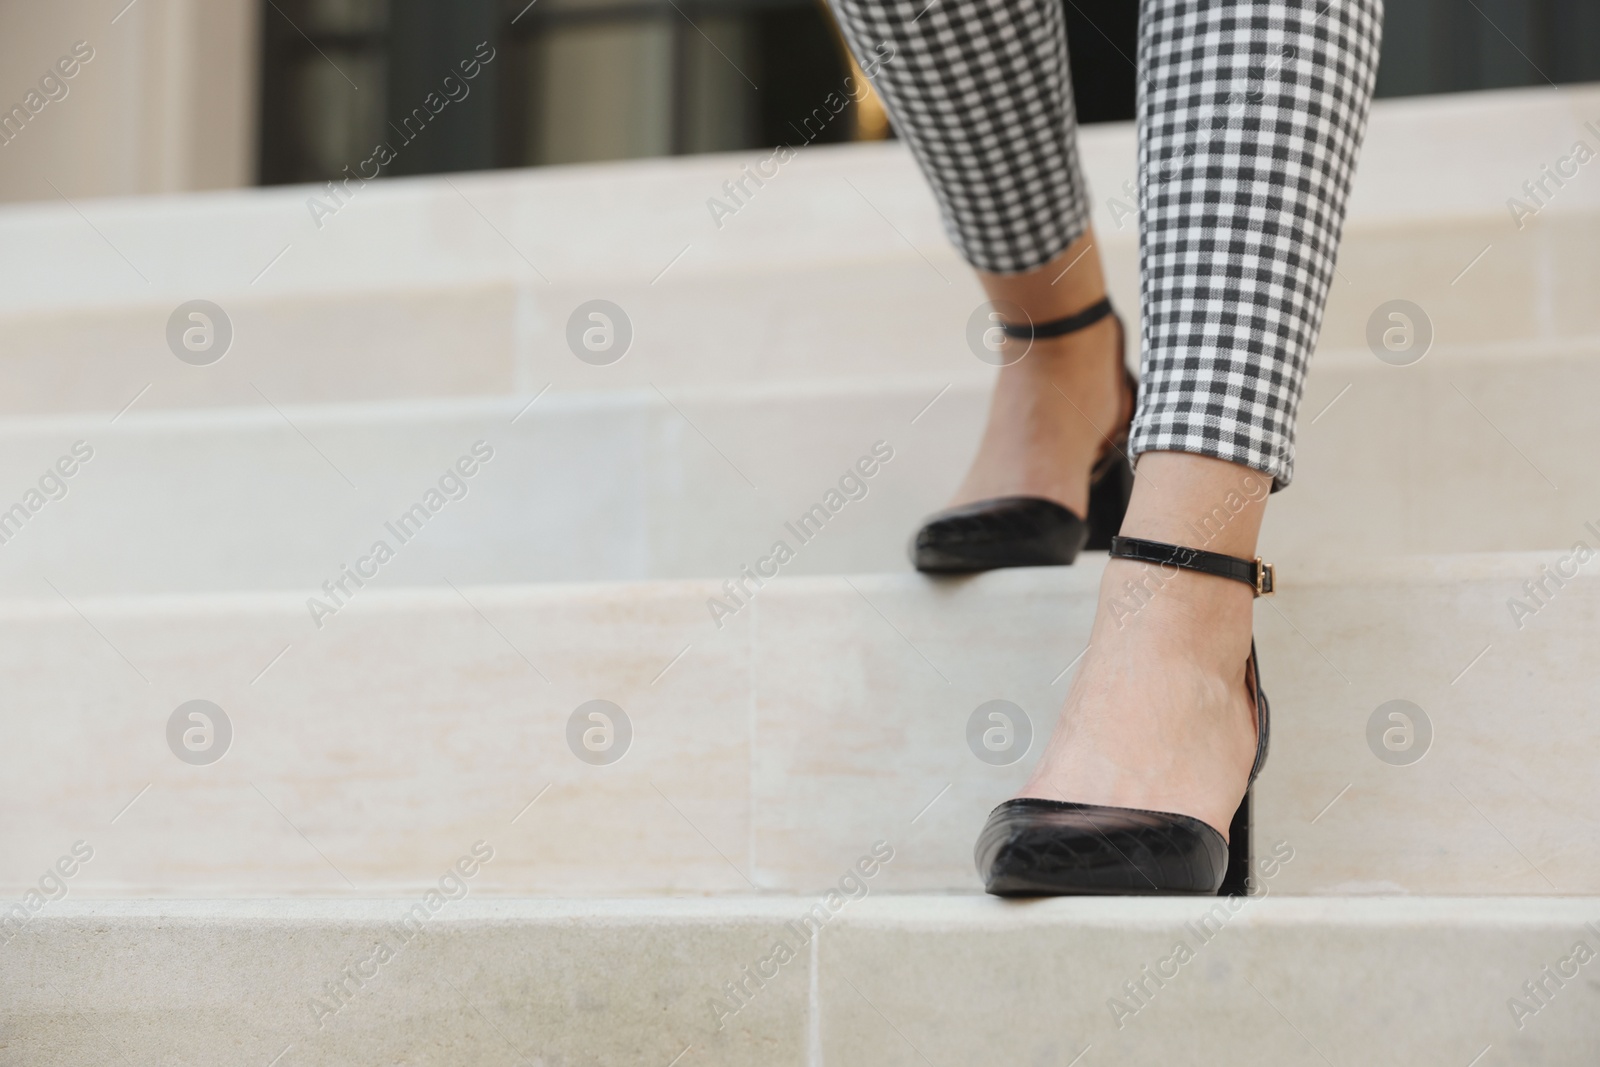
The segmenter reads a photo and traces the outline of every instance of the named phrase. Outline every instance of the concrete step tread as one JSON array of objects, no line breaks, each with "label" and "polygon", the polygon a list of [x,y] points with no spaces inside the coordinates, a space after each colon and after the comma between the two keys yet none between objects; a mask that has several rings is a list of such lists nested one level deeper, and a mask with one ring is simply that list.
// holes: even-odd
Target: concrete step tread
[{"label": "concrete step tread", "polygon": [[[975,888],[970,849],[986,812],[1016,788],[1048,734],[1088,635],[1103,554],[1070,568],[1002,571],[946,583],[911,574],[781,578],[715,621],[707,604],[728,595],[720,581],[364,589],[317,629],[301,596],[89,598],[34,607],[12,603],[0,615],[0,664],[18,706],[63,709],[29,721],[29,744],[0,749],[0,808],[40,814],[0,826],[0,884],[24,888],[67,842],[86,837],[102,851],[75,894],[250,895],[400,891],[426,877],[436,850],[495,831],[506,836],[504,857],[484,880],[498,893],[556,896],[806,890],[830,882],[863,842],[886,838],[902,851],[883,884],[899,892]],[[1593,841],[1600,788],[1585,755],[1600,743],[1588,644],[1600,612],[1600,573],[1592,561],[1524,618],[1506,607],[1556,556],[1493,554],[1452,558],[1315,560],[1284,566],[1282,591],[1255,609],[1264,680],[1274,706],[1273,751],[1257,787],[1258,850],[1286,842],[1300,854],[1278,882],[1283,893],[1484,895],[1600,892]],[[193,698],[215,702],[233,724],[225,759],[195,767],[178,756],[167,731],[177,708]],[[624,710],[632,731],[616,763],[592,765],[573,746],[572,722],[597,698]],[[972,717],[991,700],[1007,701],[1020,725],[1008,763],[988,760],[970,742]],[[1406,701],[1414,732],[1399,758],[1376,746],[1373,723],[1395,699]]]},{"label": "concrete step tread", "polygon": [[[1311,925],[1542,928],[1559,923],[1600,925],[1600,896],[1288,896],[1267,894],[1240,898],[1182,897],[1067,897],[1007,900],[980,893],[873,893],[870,880],[858,879],[867,893],[830,910],[829,930],[849,925],[930,930],[1070,927],[1166,930],[1213,910],[1221,902],[1236,900],[1240,922],[1265,926]],[[721,924],[788,920],[819,903],[818,895],[733,893],[714,897],[673,896],[568,898],[467,896],[442,905],[428,920],[442,924],[568,923]],[[68,899],[51,903],[30,923],[83,925],[172,923],[249,926],[393,923],[412,901],[408,896],[305,898]]]},{"label": "concrete step tread", "polygon": [[[79,204],[141,264],[157,289],[182,299],[201,288],[315,293],[329,286],[371,288],[375,276],[391,281],[505,276],[537,283],[529,259],[547,276],[601,280],[636,271],[647,281],[683,247],[685,232],[703,236],[725,271],[769,268],[772,235],[782,233],[795,261],[837,262],[842,254],[904,255],[906,249],[890,227],[855,225],[873,209],[839,180],[840,173],[856,176],[914,242],[944,247],[935,206],[902,142],[803,150],[750,210],[718,230],[707,216],[705,200],[763,153],[714,154],[684,158],[381,181],[362,187],[345,211],[317,226],[305,207],[317,186],[88,201]],[[1504,198],[1570,146],[1583,121],[1600,111],[1600,92],[1587,85],[1553,90],[1527,89],[1377,102],[1367,133],[1351,213],[1351,223],[1505,213]],[[48,201],[0,207],[0,232],[20,259],[35,265],[0,294],[0,310],[37,308],[98,294],[102,300],[127,300],[149,289],[109,254],[103,270],[84,270],[80,248],[94,239],[76,210]],[[1132,240],[1131,226],[1110,205],[1134,170],[1133,123],[1086,126],[1079,147],[1102,240]],[[1578,182],[1551,207],[1560,214],[1600,207],[1600,194]],[[474,205],[523,251],[508,249],[473,209]],[[256,277],[286,243],[301,245],[272,270]],[[801,211],[773,218],[769,206],[781,198]],[[68,262],[77,264],[71,287],[54,284]],[[692,273],[708,262],[691,256],[679,269]]]},{"label": "concrete step tread", "polygon": [[1049,900],[1013,904],[983,897],[873,896],[834,907],[818,896],[703,901],[441,901],[433,913],[420,901],[346,901],[54,903],[0,949],[0,1054],[36,1067],[112,1062],[303,1064],[402,1062],[419,1067],[564,1063],[813,1067],[999,1063],[1317,1063],[1570,1064],[1594,1062],[1600,997],[1592,972],[1600,937],[1600,898],[1433,900],[1264,898]]},{"label": "concrete step tread", "polygon": [[[311,187],[133,200],[0,207],[0,239],[29,270],[14,272],[0,292],[0,411],[12,413],[164,407],[233,403],[476,394],[529,395],[549,382],[675,384],[870,375],[883,366],[935,366],[966,374],[974,361],[965,334],[984,297],[944,237],[934,201],[903,144],[809,148],[720,229],[705,204],[757,154],[373,182],[319,229],[306,211]],[[1594,333],[1600,325],[1592,251],[1600,214],[1594,182],[1570,181],[1532,220],[1513,220],[1506,199],[1570,149],[1575,135],[1600,112],[1600,90],[1576,87],[1383,102],[1375,107],[1320,337],[1329,348],[1361,347],[1380,308],[1400,297],[1421,307],[1439,340],[1550,338]],[[1132,124],[1085,129],[1081,149],[1110,290],[1125,312],[1138,305],[1136,222],[1129,196],[1135,161]],[[568,333],[597,298],[621,307],[634,340],[619,362],[600,367],[578,360]],[[199,298],[220,307],[232,347],[194,354],[172,347],[188,321],[179,306]]]}]

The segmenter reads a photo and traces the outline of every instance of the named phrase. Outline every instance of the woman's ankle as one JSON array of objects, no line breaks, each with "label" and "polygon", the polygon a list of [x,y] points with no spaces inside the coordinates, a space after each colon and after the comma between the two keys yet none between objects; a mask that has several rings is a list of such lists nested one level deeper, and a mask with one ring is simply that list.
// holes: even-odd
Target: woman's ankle
[{"label": "woman's ankle", "polygon": [[[991,400],[988,422],[977,456],[951,503],[957,505],[1000,496],[1037,496],[1056,501],[1081,516],[1087,511],[1090,471],[1112,441],[1121,436],[1131,416],[1132,403],[1126,387],[1119,321],[1108,316],[1068,335],[1028,340],[1005,337],[1001,373]],[[1038,324],[1083,312],[1106,297],[1105,281],[1091,230],[1049,262],[1029,272],[1002,275],[978,272],[990,302],[1007,309],[1004,316]]]},{"label": "woman's ankle", "polygon": [[1011,274],[996,274],[978,271],[978,278],[990,300],[996,304],[1011,304],[1020,309],[1034,323],[1048,322],[1078,313],[1104,299],[1107,293],[1103,270],[1092,229],[1088,230],[1063,251],[1044,264],[1029,271]]},{"label": "woman's ankle", "polygon": [[[1112,559],[1104,575],[1097,628],[1110,627],[1148,643],[1156,656],[1181,655],[1232,675],[1248,654],[1253,615],[1253,593],[1235,581],[1176,568]],[[1202,455],[1172,452],[1148,452],[1138,458],[1133,495],[1120,534],[1248,559],[1253,558],[1271,484],[1269,477],[1255,470]]]},{"label": "woman's ankle", "polygon": [[1133,491],[1121,530],[1123,536],[1154,540],[1248,559],[1254,557],[1271,485],[1271,477],[1248,467],[1193,453],[1154,451],[1138,456]]},{"label": "woman's ankle", "polygon": [[[1082,516],[1086,511],[1092,468],[1113,442],[1125,434],[1133,409],[1118,348],[1117,321],[1108,318],[1080,332],[1065,337],[1034,340],[1025,358],[1002,368],[991,399],[985,433],[976,457],[953,502],[959,504],[998,496],[1023,495],[1050,498]],[[1029,344],[1008,339],[1007,344]]]}]

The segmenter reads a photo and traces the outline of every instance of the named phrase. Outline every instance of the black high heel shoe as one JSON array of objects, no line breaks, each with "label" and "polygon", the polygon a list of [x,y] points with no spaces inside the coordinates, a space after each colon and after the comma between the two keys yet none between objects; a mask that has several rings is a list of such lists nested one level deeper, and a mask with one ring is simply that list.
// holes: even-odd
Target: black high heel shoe
[{"label": "black high heel shoe", "polygon": [[[1206,822],[1182,814],[1031,798],[1007,800],[992,811],[975,845],[975,861],[988,893],[1004,896],[1115,894],[1121,895],[1245,893],[1250,857],[1250,789],[1266,758],[1269,735],[1269,707],[1260,680],[1253,640],[1246,675],[1255,700],[1258,741],[1245,796],[1230,826],[1231,843]],[[1157,542],[1115,536],[1110,547],[1110,556],[1191,570],[1245,582],[1260,596],[1273,593],[1274,571],[1270,564]]]},{"label": "black high heel shoe", "polygon": [[[929,516],[912,539],[909,553],[916,569],[930,573],[968,573],[1006,567],[1070,565],[1083,549],[1105,550],[1122,523],[1132,489],[1133,473],[1126,456],[1128,431],[1125,427],[1092,469],[1088,515],[1081,517],[1053,500],[1031,496],[998,497],[949,508]],[[1086,328],[1109,316],[1117,317],[1119,357],[1125,344],[1125,331],[1108,298],[1073,316],[1037,325],[1002,324],[1007,335],[1024,340],[1064,336]],[[1124,367],[1128,389],[1136,394],[1137,382]]]}]

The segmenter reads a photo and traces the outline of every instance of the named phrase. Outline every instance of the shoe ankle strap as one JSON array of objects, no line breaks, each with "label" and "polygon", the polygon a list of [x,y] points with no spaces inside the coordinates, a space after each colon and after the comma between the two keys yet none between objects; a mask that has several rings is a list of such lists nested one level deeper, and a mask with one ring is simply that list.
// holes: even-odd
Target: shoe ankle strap
[{"label": "shoe ankle strap", "polygon": [[1007,336],[1024,340],[1059,337],[1087,328],[1113,313],[1113,307],[1108,296],[1089,307],[1072,315],[1041,323],[1026,323],[1022,324],[1002,323],[1001,328]]},{"label": "shoe ankle strap", "polygon": [[1120,558],[1160,565],[1169,565],[1238,581],[1251,586],[1256,596],[1270,596],[1274,593],[1275,577],[1273,564],[1262,562],[1260,557],[1248,560],[1212,552],[1142,539],[1115,536],[1111,539],[1109,553],[1112,558]]}]

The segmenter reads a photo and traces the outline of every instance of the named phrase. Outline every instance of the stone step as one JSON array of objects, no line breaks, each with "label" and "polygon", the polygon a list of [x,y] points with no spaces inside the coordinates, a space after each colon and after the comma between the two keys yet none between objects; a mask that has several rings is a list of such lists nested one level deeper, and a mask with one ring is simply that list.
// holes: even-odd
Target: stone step
[{"label": "stone step", "polygon": [[[783,577],[712,617],[721,582],[362,589],[317,627],[302,593],[9,601],[0,611],[0,669],[16,712],[12,744],[0,748],[0,809],[29,815],[0,823],[0,888],[14,898],[77,839],[97,850],[72,890],[83,896],[412,893],[458,842],[492,838],[501,857],[480,884],[484,893],[561,895],[812,891],[828,884],[866,841],[888,838],[900,852],[883,885],[900,892],[974,889],[971,846],[988,810],[1018,786],[1046,739],[1086,640],[1103,555],[1068,568],[1004,571],[943,583],[909,575]],[[1284,894],[1600,894],[1593,842],[1600,785],[1588,762],[1600,738],[1589,652],[1600,606],[1596,567],[1549,553],[1305,561],[1280,571],[1281,592],[1255,610],[1264,679],[1274,707],[1272,754],[1257,788],[1258,844],[1288,843],[1299,856],[1275,885]],[[998,756],[977,740],[997,699],[1015,725]]]},{"label": "stone step", "polygon": [[[53,902],[12,935],[0,973],[0,1009],[10,1061],[42,1067],[117,1062],[303,1064],[706,1064],[873,1065],[983,1063],[1325,1063],[1572,1064],[1593,1062],[1600,1043],[1594,957],[1600,942],[1600,899],[1075,899],[1009,904],[979,897],[886,897],[858,877],[860,899],[799,896],[698,901],[492,901],[473,899],[319,901]],[[472,879],[440,876],[447,894],[473,893]]]},{"label": "stone step", "polygon": [[[588,389],[883,377],[911,370],[981,381],[987,373],[963,339],[981,294],[942,236],[934,203],[900,143],[806,149],[718,228],[705,203],[764,153],[374,182],[318,227],[306,206],[314,187],[0,208],[0,239],[19,265],[0,287],[0,414],[253,405],[493,394],[527,396],[546,385]],[[1536,216],[1515,222],[1506,201],[1564,155],[1600,114],[1600,89],[1589,87],[1380,102],[1375,108],[1322,339],[1328,349],[1363,346],[1374,311],[1397,298],[1421,305],[1444,342],[1547,340],[1600,332],[1593,248],[1600,226],[1600,190],[1575,180],[1551,191]],[[1124,186],[1134,175],[1133,127],[1122,124],[1084,130],[1082,152],[1113,293],[1128,314],[1137,307],[1136,224]],[[582,303],[605,298],[624,309],[635,337],[626,356],[608,367],[580,363],[567,343],[568,321]],[[228,354],[207,367],[179,361],[166,336],[178,306],[199,298],[221,306],[233,333]]]},{"label": "stone step", "polygon": [[[0,592],[53,598],[47,580],[70,596],[273,589],[310,595],[384,540],[396,557],[377,569],[379,585],[632,580],[730,576],[768,551],[815,506],[834,506],[838,515],[798,553],[788,574],[905,571],[905,543],[921,518],[947,501],[974,451],[987,403],[987,386],[925,376],[869,386],[847,382],[689,390],[551,391],[535,401],[500,399],[217,409],[10,420],[0,425]],[[1569,545],[1600,512],[1600,474],[1588,459],[1600,446],[1589,400],[1600,388],[1600,339],[1547,346],[1443,346],[1412,366],[1387,366],[1365,351],[1328,353],[1314,365],[1304,404],[1297,484],[1273,502],[1263,551],[1284,558],[1553,549]],[[827,497],[854,468],[874,471],[844,486],[861,498]],[[46,476],[63,459],[72,478]],[[79,465],[73,447],[94,455]]]}]

